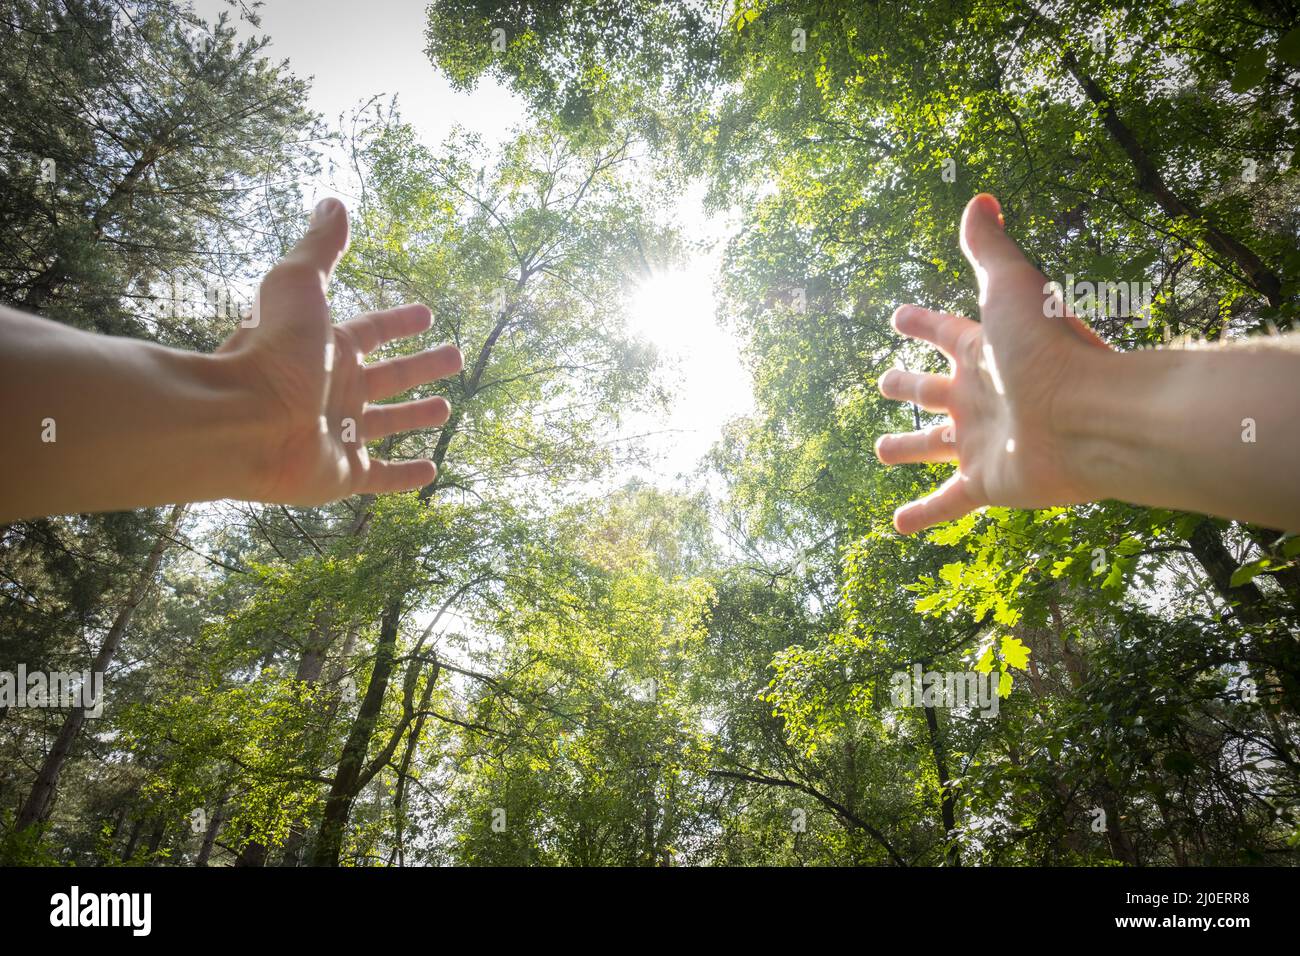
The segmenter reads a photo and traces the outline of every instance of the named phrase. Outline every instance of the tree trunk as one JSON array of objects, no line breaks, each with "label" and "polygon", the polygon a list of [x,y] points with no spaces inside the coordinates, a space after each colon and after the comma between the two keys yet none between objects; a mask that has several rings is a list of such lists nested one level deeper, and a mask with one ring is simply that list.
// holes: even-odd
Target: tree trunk
[{"label": "tree trunk", "polygon": [[[307,839],[307,828],[303,822],[292,827],[283,847],[279,864],[283,867],[296,867],[302,865],[304,857],[304,850]],[[355,648],[358,635],[356,626],[347,628],[343,645],[327,679],[327,683],[332,687],[340,683],[348,668],[348,662]],[[326,714],[322,734],[327,734],[337,714],[340,699],[340,695],[333,695],[326,709]]]},{"label": "tree trunk", "polygon": [[[134,192],[146,173],[163,154],[163,149],[160,143],[151,143],[134,162],[122,180],[116,184],[105,201],[91,217],[92,241],[98,243],[103,236],[104,229],[116,206]],[[33,311],[39,311],[70,277],[68,260],[59,254],[32,282],[21,303],[24,308]]]},{"label": "tree trunk", "polygon": [[931,750],[942,789],[941,804],[941,814],[947,844],[946,857],[949,866],[961,866],[960,852],[956,843],[955,796],[948,771],[934,706],[924,706]]},{"label": "tree trunk", "polygon": [[[406,597],[404,593],[391,596],[381,618],[380,638],[376,645],[375,663],[367,690],[346,742],[326,804],[311,860],[312,866],[337,866],[343,838],[353,801],[375,772],[366,772],[365,761],[394,666],[402,603]],[[462,401],[468,403],[480,385],[496,344],[519,310],[519,303],[516,297],[503,308],[464,381]],[[441,430],[432,457],[438,471],[436,479],[419,490],[419,500],[428,502],[436,490],[450,444],[459,428],[463,407],[457,407],[448,422]],[[530,273],[522,272],[515,285],[516,296],[526,286]],[[390,739],[388,749],[395,749],[398,740]]]},{"label": "tree trunk", "polygon": [[362,779],[365,760],[371,739],[381,711],[395,659],[401,610],[399,601],[390,601],[382,616],[379,640],[376,645],[375,663],[366,693],[345,744],[326,805],[312,858],[313,866],[337,866],[341,851],[344,833],[353,801],[366,781]]},{"label": "tree trunk", "polygon": [[148,848],[148,852],[151,864],[156,865],[157,861],[156,857],[161,847],[165,837],[167,828],[167,822],[165,818],[157,820],[152,833]]},{"label": "tree trunk", "polygon": [[194,864],[197,868],[207,867],[213,850],[223,817],[227,795],[223,794],[219,801],[216,809],[209,820],[204,834],[204,838]]},{"label": "tree trunk", "polygon": [[1112,855],[1117,860],[1132,865],[1138,865],[1137,855],[1122,823],[1121,816],[1121,805],[1114,789],[1108,784],[1103,787],[1101,803],[1106,816],[1106,832]]},{"label": "tree trunk", "polygon": [[1050,40],[1063,47],[1062,61],[1097,111],[1105,128],[1133,166],[1137,187],[1152,197],[1163,212],[1171,218],[1188,220],[1198,226],[1207,245],[1226,260],[1239,268],[1245,284],[1264,297],[1270,306],[1277,307],[1284,301],[1281,278],[1265,264],[1255,252],[1221,228],[1214,218],[1192,200],[1174,192],[1137,136],[1119,115],[1114,105],[1115,99],[1095,78],[1083,69],[1076,56],[1069,50],[1060,27],[1033,7],[1028,7],[1030,17],[1043,25]]},{"label": "tree trunk", "polygon": [[[1194,555],[1205,570],[1216,591],[1242,623],[1254,631],[1254,649],[1276,676],[1281,692],[1281,702],[1292,714],[1300,714],[1300,644],[1278,620],[1282,613],[1281,608],[1271,606],[1268,599],[1252,581],[1234,587],[1230,580],[1238,564],[1223,542],[1221,533],[1209,519],[1199,523],[1187,539]],[[1252,663],[1252,675],[1261,686],[1267,674],[1255,673],[1260,664]]]},{"label": "tree trunk", "polygon": [[397,773],[397,781],[393,800],[394,814],[395,842],[393,857],[398,866],[405,866],[405,799],[410,772],[426,720],[426,715],[436,684],[436,675],[426,683],[418,709],[419,713],[412,725]]},{"label": "tree trunk", "polygon": [[126,845],[123,849],[121,856],[123,862],[129,861],[133,856],[143,831],[145,821],[142,817],[137,819],[133,822],[132,829]]},{"label": "tree trunk", "polygon": [[[16,820],[15,829],[20,832],[45,819],[52,804],[61,772],[85,722],[87,710],[76,708],[69,712],[54,743],[42,764],[33,787]],[[92,666],[92,674],[104,674],[112,662],[136,609],[152,585],[172,534],[178,525],[187,505],[179,504],[173,507],[164,530],[157,538],[147,560],[103,642]]]}]

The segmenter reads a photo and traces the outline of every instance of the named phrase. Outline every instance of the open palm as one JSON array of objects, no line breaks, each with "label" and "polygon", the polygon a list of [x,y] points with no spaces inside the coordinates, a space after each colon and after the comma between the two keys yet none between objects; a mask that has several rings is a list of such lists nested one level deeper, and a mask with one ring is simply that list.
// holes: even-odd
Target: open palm
[{"label": "open palm", "polygon": [[981,322],[912,305],[899,307],[891,323],[899,333],[933,344],[950,360],[950,376],[891,369],[878,382],[884,397],[914,402],[929,411],[948,414],[948,422],[919,431],[881,436],[875,447],[884,464],[958,461],[958,471],[934,493],[900,508],[894,518],[896,529],[905,535],[956,518],[987,504],[1026,508],[1075,503],[1091,498],[1071,472],[1058,405],[1080,367],[1080,350],[1107,347],[1075,316],[1058,317],[1062,309],[1048,309],[1047,281],[1005,234],[997,199],[982,193],[969,202],[961,223],[961,247],[977,273]]},{"label": "open palm", "polygon": [[332,271],[348,247],[348,215],[340,202],[328,198],[317,207],[308,231],[294,249],[261,282],[252,322],[232,335],[219,351],[234,364],[242,384],[254,395],[269,424],[264,489],[256,496],[261,500],[292,504],[316,504],[358,493],[392,492],[423,486],[434,479],[437,467],[429,460],[395,462],[370,459],[364,443],[400,432],[444,425],[450,416],[449,402],[439,397],[379,406],[369,404],[456,372],[463,366],[460,351],[451,345],[366,366],[363,356],[387,342],[426,330],[432,317],[428,307],[416,304],[361,315],[339,324],[332,323],[325,294]]}]

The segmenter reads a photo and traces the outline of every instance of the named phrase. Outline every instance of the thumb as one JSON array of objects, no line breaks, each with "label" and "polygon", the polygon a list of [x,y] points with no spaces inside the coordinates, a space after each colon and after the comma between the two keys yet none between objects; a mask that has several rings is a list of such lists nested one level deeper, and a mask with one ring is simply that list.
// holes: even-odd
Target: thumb
[{"label": "thumb", "polygon": [[1020,250],[1005,232],[1000,203],[989,193],[980,193],[973,197],[964,210],[960,230],[960,246],[968,261],[975,270],[979,286],[981,307],[986,302],[988,286],[992,275],[1002,269],[1029,264]]},{"label": "thumb", "polygon": [[307,231],[281,262],[282,265],[313,270],[317,274],[323,291],[328,284],[331,275],[347,248],[349,239],[349,224],[346,209],[338,199],[327,197],[319,202],[313,211]]}]

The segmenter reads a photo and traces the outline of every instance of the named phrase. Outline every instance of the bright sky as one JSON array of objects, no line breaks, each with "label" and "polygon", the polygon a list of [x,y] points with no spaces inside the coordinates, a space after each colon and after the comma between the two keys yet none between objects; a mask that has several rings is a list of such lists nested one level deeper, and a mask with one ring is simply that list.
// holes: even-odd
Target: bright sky
[{"label": "bright sky", "polygon": [[752,382],[738,355],[738,342],[716,321],[714,287],[726,224],[704,218],[698,195],[690,195],[679,208],[682,228],[691,239],[707,239],[715,244],[710,254],[693,257],[676,271],[652,277],[640,285],[628,317],[631,327],[658,347],[673,394],[667,420],[639,416],[629,421],[629,433],[642,434],[664,431],[649,443],[659,457],[644,478],[664,487],[692,487],[698,482],[680,479],[694,470],[697,463],[720,436],[725,421],[752,410]]},{"label": "bright sky", "polygon": [[[310,105],[332,123],[375,94],[395,95],[404,120],[411,123],[430,146],[441,142],[456,123],[480,133],[488,143],[502,142],[511,127],[525,120],[524,106],[508,91],[495,83],[483,82],[471,93],[454,92],[424,55],[425,3],[415,0],[269,0],[260,10],[261,33],[272,38],[266,54],[276,61],[287,58],[296,75],[313,78]],[[628,318],[635,330],[657,346],[667,365],[666,378],[676,396],[668,416],[630,416],[623,423],[623,435],[659,433],[647,443],[656,460],[651,468],[636,474],[663,487],[690,485],[677,478],[693,471],[698,461],[720,435],[724,422],[752,407],[750,378],[739,360],[736,341],[716,323],[713,284],[721,243],[717,243],[712,254],[694,257],[679,271],[657,276],[642,285]],[[694,239],[721,240],[727,225],[704,217],[697,190],[677,206],[681,227]],[[231,7],[223,0],[193,0],[197,13],[210,20]],[[314,200],[331,191],[324,182],[305,190]],[[231,19],[245,35],[253,31],[232,12]]]}]

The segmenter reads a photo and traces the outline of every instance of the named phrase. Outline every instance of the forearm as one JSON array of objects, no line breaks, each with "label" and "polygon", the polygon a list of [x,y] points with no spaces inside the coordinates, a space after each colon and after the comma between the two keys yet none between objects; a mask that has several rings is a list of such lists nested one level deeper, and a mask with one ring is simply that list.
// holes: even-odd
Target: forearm
[{"label": "forearm", "polygon": [[256,475],[267,467],[258,437],[266,410],[253,407],[222,357],[187,353],[131,339],[93,335],[6,309],[0,309],[0,402],[3,406],[3,446],[8,459],[0,473],[0,520],[76,511],[116,510],[175,502],[256,496]]},{"label": "forearm", "polygon": [[1068,440],[1083,485],[1092,497],[1119,499],[1145,505],[1211,514],[1300,532],[1300,339],[1290,336],[1260,340],[1246,345],[1197,349],[1089,354],[1066,416]]}]

